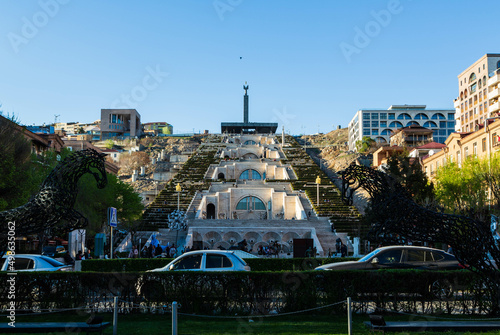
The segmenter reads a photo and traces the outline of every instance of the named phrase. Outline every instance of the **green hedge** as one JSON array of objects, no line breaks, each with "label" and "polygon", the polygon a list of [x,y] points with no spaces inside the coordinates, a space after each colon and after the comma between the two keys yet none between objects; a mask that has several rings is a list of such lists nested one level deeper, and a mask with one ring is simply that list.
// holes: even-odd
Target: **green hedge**
[{"label": "green hedge", "polygon": [[[151,259],[145,258],[133,259],[123,258],[110,260],[99,259],[86,260],[82,261],[82,271],[107,272],[140,272],[162,267],[168,264],[173,259],[169,258],[157,258]],[[316,267],[324,264],[349,260],[357,260],[357,258],[251,258],[245,260],[253,271],[303,271],[312,270]]]},{"label": "green hedge", "polygon": [[[8,299],[9,285],[0,285],[0,307],[4,312],[13,300],[17,309],[39,310],[68,308],[82,306],[91,311],[112,311],[111,296],[119,296],[120,311],[126,313],[151,311],[174,301],[180,302],[182,313],[195,313],[207,315],[264,314],[298,311],[344,302],[347,296],[353,298],[355,312],[366,312],[374,308],[413,313],[420,312],[475,314],[488,312],[491,306],[485,297],[479,277],[468,271],[431,272],[411,270],[385,270],[379,271],[315,271],[291,272],[187,272],[136,273],[132,272],[108,273],[80,272],[20,272],[15,278],[16,298]],[[452,296],[437,299],[429,293],[428,288],[435,280],[445,281],[454,285],[456,293]],[[341,304],[316,312],[333,313],[345,313],[345,304]],[[7,283],[8,273],[0,273],[0,281]]]}]

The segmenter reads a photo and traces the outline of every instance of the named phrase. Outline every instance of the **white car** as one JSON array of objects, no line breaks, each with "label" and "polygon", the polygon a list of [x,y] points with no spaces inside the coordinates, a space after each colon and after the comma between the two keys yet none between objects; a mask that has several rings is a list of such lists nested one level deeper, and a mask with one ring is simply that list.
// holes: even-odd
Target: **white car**
[{"label": "white car", "polygon": [[240,257],[233,251],[227,250],[228,251],[218,250],[200,250],[198,251],[194,251],[188,252],[178,257],[164,267],[151,270],[147,272],[175,271],[250,271],[250,266]]},{"label": "white car", "polygon": [[35,254],[17,254],[13,256],[11,255],[3,255],[0,259],[0,271],[14,272],[21,271],[71,271],[72,267],[58,261],[52,258],[46,256]]}]

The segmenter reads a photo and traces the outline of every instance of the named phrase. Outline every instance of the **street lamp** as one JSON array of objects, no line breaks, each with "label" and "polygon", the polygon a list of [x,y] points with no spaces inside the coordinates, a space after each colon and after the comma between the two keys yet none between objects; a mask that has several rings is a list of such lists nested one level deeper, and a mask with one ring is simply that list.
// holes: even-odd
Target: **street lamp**
[{"label": "street lamp", "polygon": [[177,208],[179,212],[180,209],[180,193],[182,190],[182,189],[179,183],[176,186],[176,191],[178,194],[178,204]]},{"label": "street lamp", "polygon": [[321,178],[318,176],[320,175],[318,175],[315,182],[316,182],[317,186],[317,206],[319,206],[319,186],[321,183]]}]

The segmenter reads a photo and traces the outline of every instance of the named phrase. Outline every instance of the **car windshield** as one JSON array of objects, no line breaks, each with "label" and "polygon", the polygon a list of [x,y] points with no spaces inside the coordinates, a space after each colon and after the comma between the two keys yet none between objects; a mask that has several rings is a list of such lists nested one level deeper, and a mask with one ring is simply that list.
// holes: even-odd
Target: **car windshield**
[{"label": "car windshield", "polygon": [[377,249],[373,251],[366,255],[357,261],[360,262],[365,262],[377,254],[381,251],[381,249]]}]

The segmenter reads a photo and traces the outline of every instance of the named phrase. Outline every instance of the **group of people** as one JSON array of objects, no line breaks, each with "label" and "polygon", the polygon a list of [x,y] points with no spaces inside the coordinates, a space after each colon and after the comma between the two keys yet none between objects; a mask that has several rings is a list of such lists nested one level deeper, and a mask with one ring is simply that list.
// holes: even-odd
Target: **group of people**
[{"label": "group of people", "polygon": [[89,250],[88,248],[83,254],[81,250],[76,254],[76,258],[74,259],[79,260],[92,259],[91,252],[90,248]]},{"label": "group of people", "polygon": [[279,253],[282,247],[283,246],[276,241],[267,246],[259,245],[259,246],[257,251],[259,255],[268,256],[278,256]]},{"label": "group of people", "polygon": [[[158,243],[155,247],[151,242],[148,246],[144,246],[141,252],[140,256],[144,258],[152,258],[163,255],[172,258],[176,255],[177,251],[175,244],[167,244],[164,248]],[[137,246],[133,246],[133,247],[129,254],[129,258],[139,258],[139,252]]]}]

